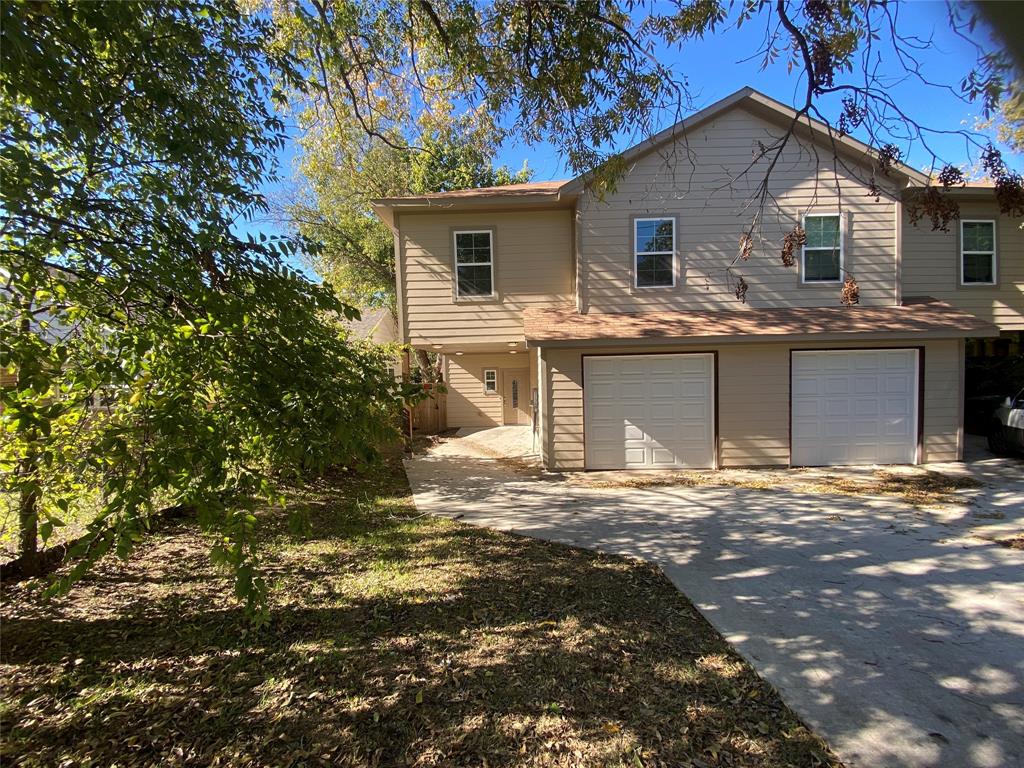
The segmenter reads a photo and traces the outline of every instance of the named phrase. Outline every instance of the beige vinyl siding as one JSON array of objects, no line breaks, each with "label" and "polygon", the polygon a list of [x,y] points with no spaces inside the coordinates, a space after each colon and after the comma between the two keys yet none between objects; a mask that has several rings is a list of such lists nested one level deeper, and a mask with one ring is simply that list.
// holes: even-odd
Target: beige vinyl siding
[{"label": "beige vinyl siding", "polygon": [[990,219],[996,221],[997,285],[960,285],[960,238],[958,222],[951,222],[948,232],[935,231],[926,219],[913,224],[904,210],[903,233],[903,296],[927,295],[961,308],[995,324],[1002,330],[1024,330],[1024,232],[1021,228],[1022,220],[1000,215],[996,203],[960,202],[961,216],[965,219]]},{"label": "beige vinyl siding", "polygon": [[[445,356],[445,381],[447,388],[447,423],[449,428],[498,426],[503,423],[502,400],[502,370],[530,370],[531,389],[537,386],[535,353],[511,355],[507,353],[481,354],[467,354],[460,356]],[[497,369],[497,394],[484,394],[483,373],[485,369]]]},{"label": "beige vinyl siding", "polygon": [[[742,309],[787,306],[833,306],[839,303],[839,285],[801,285],[798,266],[786,268],[780,262],[781,238],[807,213],[843,212],[845,265],[859,283],[862,305],[893,305],[896,301],[896,265],[895,198],[884,194],[878,202],[867,194],[867,187],[844,168],[839,167],[839,195],[830,150],[793,137],[772,174],[770,188],[781,209],[769,201],[751,259],[736,266],[750,287],[746,306],[738,302],[724,269],[738,253],[740,238],[757,207],[746,207],[764,173],[763,161],[742,176],[759,141],[768,144],[785,130],[738,107],[721,115],[668,146],[641,157],[603,201],[585,193],[580,199],[578,230],[583,311],[631,312],[678,309]],[[661,216],[675,216],[678,272],[675,288],[637,289],[632,287],[632,216]],[[867,179],[871,170],[858,167],[855,175]]]},{"label": "beige vinyl siding", "polygon": [[732,344],[715,347],[679,345],[601,348],[547,349],[543,352],[547,365],[545,382],[548,428],[541,454],[547,457],[546,465],[553,469],[576,470],[584,468],[583,394],[582,355],[609,353],[718,352],[718,396],[720,467],[775,465],[784,466],[789,464],[790,350],[819,348],[848,349],[882,347],[925,347],[924,449],[926,462],[958,460],[960,442],[962,385],[959,340],[916,341],[895,339],[884,343],[810,343]]},{"label": "beige vinyl siding", "polygon": [[[522,310],[526,307],[569,303],[573,302],[572,210],[560,209],[507,212],[403,214],[400,219],[400,248],[405,339],[414,346],[495,343],[523,340]],[[453,230],[494,229],[493,255],[495,299],[455,301],[453,278]]]},{"label": "beige vinyl siding", "polygon": [[961,340],[947,340],[927,344],[925,351],[924,435],[924,462],[955,461],[962,458],[963,383],[962,372],[963,353]]}]

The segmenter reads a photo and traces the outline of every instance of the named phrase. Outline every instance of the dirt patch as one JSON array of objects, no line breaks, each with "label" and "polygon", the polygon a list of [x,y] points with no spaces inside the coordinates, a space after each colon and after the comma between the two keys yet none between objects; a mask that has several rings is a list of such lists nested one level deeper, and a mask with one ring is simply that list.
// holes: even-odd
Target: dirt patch
[{"label": "dirt patch", "polygon": [[866,474],[848,476],[811,470],[760,471],[746,470],[693,471],[606,477],[585,474],[571,475],[570,482],[575,485],[594,488],[644,488],[677,486],[686,487],[727,487],[767,491],[780,490],[798,493],[833,495],[876,496],[896,498],[917,508],[944,506],[953,503],[968,503],[959,491],[979,487],[980,483],[968,477],[955,477],[928,470],[919,470],[911,472],[880,469]]},{"label": "dirt patch", "polygon": [[1024,533],[1021,533],[1005,537],[994,539],[995,543],[1008,548],[1019,550],[1024,550]]},{"label": "dirt patch", "polygon": [[254,631],[240,613],[225,576],[211,567],[206,554],[211,542],[185,523],[159,533],[127,564],[110,556],[72,594],[44,605],[34,601],[35,581],[3,588],[4,641],[0,653],[0,715],[4,723],[0,756],[16,765],[343,766],[731,766],[735,767],[838,766],[837,760],[656,568],[640,562],[417,516],[398,464],[370,477],[347,476],[289,495],[291,516],[274,509],[261,514],[265,573],[273,587],[269,625]]}]

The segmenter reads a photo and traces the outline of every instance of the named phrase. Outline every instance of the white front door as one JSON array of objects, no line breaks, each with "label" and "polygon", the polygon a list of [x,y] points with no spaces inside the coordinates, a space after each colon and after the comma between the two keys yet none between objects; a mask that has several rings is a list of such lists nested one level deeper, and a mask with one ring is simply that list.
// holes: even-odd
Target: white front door
[{"label": "white front door", "polygon": [[585,457],[587,469],[682,468],[712,468],[715,462],[714,439],[714,357],[711,353],[584,357],[584,403]]},{"label": "white front door", "polygon": [[914,349],[878,349],[874,350],[796,351],[792,352],[791,413],[791,464],[798,466],[815,466],[865,464],[915,464],[917,451],[917,433],[918,351]]}]

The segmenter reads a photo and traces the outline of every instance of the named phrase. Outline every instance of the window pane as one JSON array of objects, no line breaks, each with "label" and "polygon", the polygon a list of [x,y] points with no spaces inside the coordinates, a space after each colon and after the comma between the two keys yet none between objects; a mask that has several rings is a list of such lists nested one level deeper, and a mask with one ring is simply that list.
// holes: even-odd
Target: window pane
[{"label": "window pane", "polygon": [[993,256],[988,254],[964,254],[963,259],[963,283],[989,283],[993,282]]},{"label": "window pane", "polygon": [[990,222],[964,222],[962,225],[963,251],[979,251],[990,252],[994,251],[994,225]]},{"label": "window pane", "polygon": [[456,260],[458,264],[472,264],[489,263],[491,258],[490,233],[459,233],[455,234],[456,248]]},{"label": "window pane", "polygon": [[805,268],[804,281],[838,281],[840,277],[840,255],[838,249],[822,250],[813,250],[807,249],[805,253]]},{"label": "window pane", "polygon": [[839,216],[811,216],[805,218],[806,248],[840,248],[840,221]]},{"label": "window pane", "polygon": [[458,295],[463,296],[488,296],[492,294],[491,265],[458,265]]},{"label": "window pane", "polygon": [[636,283],[638,287],[672,286],[673,282],[673,254],[663,254],[661,255],[643,255],[637,256],[637,266]]},{"label": "window pane", "polygon": [[673,227],[674,223],[672,219],[636,221],[635,253],[651,252],[671,252],[673,247]]}]

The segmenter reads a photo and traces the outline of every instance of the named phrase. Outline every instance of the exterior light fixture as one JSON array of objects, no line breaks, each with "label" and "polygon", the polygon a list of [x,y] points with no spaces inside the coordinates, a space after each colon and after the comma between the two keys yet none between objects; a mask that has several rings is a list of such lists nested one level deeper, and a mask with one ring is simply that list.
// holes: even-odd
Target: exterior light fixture
[{"label": "exterior light fixture", "polygon": [[464,353],[462,351],[458,351],[454,353],[456,354],[454,355],[458,356],[462,356]]}]

